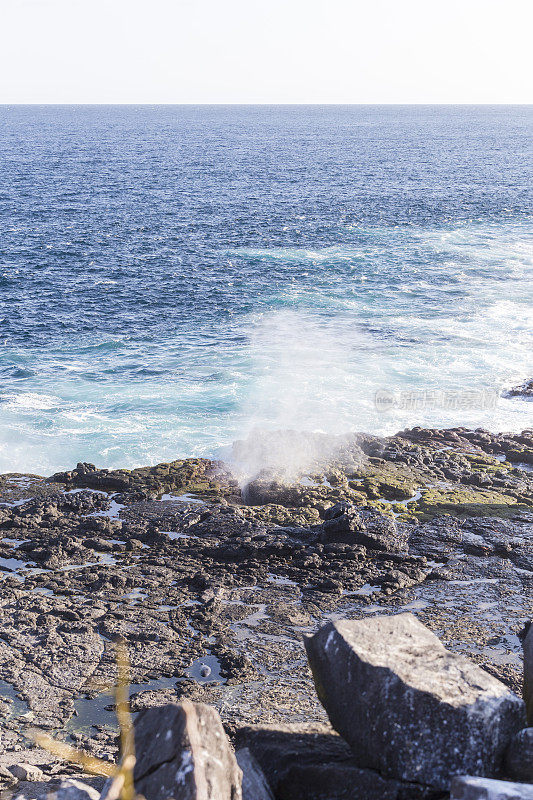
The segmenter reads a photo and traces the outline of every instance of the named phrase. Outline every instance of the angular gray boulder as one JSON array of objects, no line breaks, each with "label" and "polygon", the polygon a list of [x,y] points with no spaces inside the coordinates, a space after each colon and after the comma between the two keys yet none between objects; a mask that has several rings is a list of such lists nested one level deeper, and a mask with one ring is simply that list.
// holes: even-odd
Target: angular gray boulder
[{"label": "angular gray boulder", "polygon": [[533,785],[510,782],[477,777],[465,776],[456,777],[452,780],[451,789],[450,800],[533,800]]},{"label": "angular gray boulder", "polygon": [[507,749],[505,756],[505,775],[512,780],[533,783],[533,727],[529,727],[518,732],[511,741]]},{"label": "angular gray boulder", "polygon": [[452,775],[465,774],[499,776],[504,753],[513,736],[523,727],[525,716],[523,701],[497,680],[463,657],[446,650],[437,637],[410,613],[355,621],[343,620],[329,623],[305,642],[318,696],[327,712],[333,726],[350,745],[356,761],[360,766],[376,769],[385,776],[407,781],[413,781],[441,789],[448,789]]},{"label": "angular gray boulder", "polygon": [[274,800],[274,796],[262,770],[255,758],[248,748],[244,747],[236,751],[236,758],[243,775],[242,782],[242,792],[243,800]]},{"label": "angular gray boulder", "polygon": [[42,771],[38,766],[28,763],[20,762],[8,767],[9,770],[16,779],[20,781],[35,782],[39,782],[44,779],[44,775]]},{"label": "angular gray boulder", "polygon": [[527,724],[533,727],[533,625],[531,621],[525,627],[523,634],[524,669],[523,688],[523,696],[526,704]]},{"label": "angular gray boulder", "polygon": [[100,792],[92,786],[75,779],[64,779],[61,783],[55,794],[55,800],[98,800],[100,796]]},{"label": "angular gray boulder", "polygon": [[185,700],[180,703],[151,708],[141,712],[135,723],[135,748],[137,756],[134,772],[135,791],[149,800],[228,800],[242,800],[242,774],[216,709],[206,705]]},{"label": "angular gray boulder", "polygon": [[245,743],[259,764],[278,800],[364,800],[443,800],[442,791],[416,784],[387,779],[374,770],[359,767],[347,743],[328,726],[320,723],[296,723],[288,725],[254,725],[239,729],[236,733],[237,746]]}]

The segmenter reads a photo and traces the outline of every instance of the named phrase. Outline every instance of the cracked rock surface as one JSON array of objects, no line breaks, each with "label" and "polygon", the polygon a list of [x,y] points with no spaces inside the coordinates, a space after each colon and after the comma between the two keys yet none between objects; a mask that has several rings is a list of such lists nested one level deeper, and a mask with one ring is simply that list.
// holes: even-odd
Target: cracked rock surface
[{"label": "cracked rock surface", "polygon": [[116,676],[113,641],[118,635],[126,639],[132,664],[132,705],[134,712],[184,698],[216,706],[231,737],[243,725],[327,723],[327,718],[316,697],[302,641],[329,620],[362,618],[410,610],[451,650],[466,655],[518,694],[522,693],[522,645],[518,635],[533,612],[533,433],[497,434],[460,428],[445,431],[415,428],[385,439],[361,434],[323,440],[329,463],[316,463],[289,486],[264,475],[241,490],[226,465],[198,458],[134,470],[108,471],[84,464],[49,478],[30,475],[0,475],[0,777],[8,787],[2,769],[20,762],[37,764],[50,781],[73,772],[31,744],[30,732],[40,728],[110,761],[116,758],[116,724],[111,690]]}]

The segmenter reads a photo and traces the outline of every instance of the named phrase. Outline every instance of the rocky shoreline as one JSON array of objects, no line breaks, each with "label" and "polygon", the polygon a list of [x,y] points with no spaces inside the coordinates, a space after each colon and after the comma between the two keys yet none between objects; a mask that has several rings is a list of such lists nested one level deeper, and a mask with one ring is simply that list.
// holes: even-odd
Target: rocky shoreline
[{"label": "rocky shoreline", "polygon": [[[386,438],[360,434],[337,438],[317,437],[316,450],[331,453],[327,465],[318,462],[290,486],[265,473],[241,488],[225,464],[194,458],[135,470],[102,470],[86,464],[48,478],[29,475],[0,475],[1,578],[2,586],[0,649],[0,774],[6,795],[22,788],[27,796],[39,796],[44,785],[76,771],[31,744],[33,730],[45,730],[112,762],[118,754],[111,688],[115,682],[114,638],[126,639],[132,664],[132,706],[133,712],[186,699],[215,706],[231,739],[237,741],[244,726],[271,724],[328,725],[326,714],[315,695],[302,641],[330,619],[362,619],[409,610],[453,652],[464,654],[516,693],[522,693],[522,649],[518,634],[533,613],[533,430],[514,434],[414,428]],[[9,767],[23,763],[37,768],[34,781],[16,785]]]}]

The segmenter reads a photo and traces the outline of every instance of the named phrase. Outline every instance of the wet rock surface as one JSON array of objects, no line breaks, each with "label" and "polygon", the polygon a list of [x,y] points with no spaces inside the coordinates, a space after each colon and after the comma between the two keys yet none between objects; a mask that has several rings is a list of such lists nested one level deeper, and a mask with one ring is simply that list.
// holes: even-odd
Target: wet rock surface
[{"label": "wet rock surface", "polygon": [[[522,693],[522,645],[518,635],[533,612],[533,432],[509,435],[459,429],[443,431],[416,428],[385,439],[357,434],[340,438],[329,448],[330,463],[311,469],[292,487],[267,479],[250,506],[226,466],[198,458],[130,471],[103,471],[84,464],[50,479],[10,474],[0,477],[0,714],[1,718],[0,767],[23,761],[37,763],[47,779],[57,778],[65,768],[31,744],[30,731],[43,729],[110,761],[116,759],[116,731],[111,688],[115,682],[114,638],[125,637],[132,662],[132,707],[137,712],[183,698],[215,705],[232,737],[243,724],[325,723],[326,717],[315,695],[302,641],[330,619],[356,619],[411,610],[454,652],[463,653],[517,693]],[[346,520],[329,529],[327,524],[346,515]]]},{"label": "wet rock surface", "polygon": [[510,389],[504,392],[503,395],[508,398],[512,398],[517,397],[522,398],[533,399],[533,379],[532,379]]}]

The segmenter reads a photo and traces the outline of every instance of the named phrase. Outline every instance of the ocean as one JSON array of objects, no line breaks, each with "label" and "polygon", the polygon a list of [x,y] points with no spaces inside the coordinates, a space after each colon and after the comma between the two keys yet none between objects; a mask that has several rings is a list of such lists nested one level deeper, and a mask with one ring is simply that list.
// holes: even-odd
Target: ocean
[{"label": "ocean", "polygon": [[533,376],[533,211],[532,106],[375,106],[1,106],[0,121],[0,470],[50,474],[83,460],[109,467],[129,467],[189,456],[226,456],[232,443],[256,431],[285,430],[389,434],[412,425],[484,427],[492,431],[518,431],[533,425],[533,402],[501,397],[502,390]]}]

